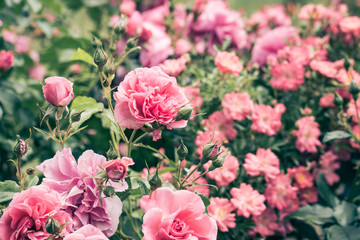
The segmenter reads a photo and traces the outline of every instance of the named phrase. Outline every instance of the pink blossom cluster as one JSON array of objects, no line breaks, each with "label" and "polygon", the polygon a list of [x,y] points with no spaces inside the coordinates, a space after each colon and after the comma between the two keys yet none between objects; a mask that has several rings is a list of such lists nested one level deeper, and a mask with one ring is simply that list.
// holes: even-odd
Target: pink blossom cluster
[{"label": "pink blossom cluster", "polygon": [[321,145],[321,141],[320,143],[319,139],[321,132],[319,128],[319,125],[315,120],[314,116],[306,116],[301,118],[296,121],[296,126],[299,128],[293,132],[294,136],[296,136],[296,147],[300,152],[304,152],[315,153],[318,151],[316,147]]}]

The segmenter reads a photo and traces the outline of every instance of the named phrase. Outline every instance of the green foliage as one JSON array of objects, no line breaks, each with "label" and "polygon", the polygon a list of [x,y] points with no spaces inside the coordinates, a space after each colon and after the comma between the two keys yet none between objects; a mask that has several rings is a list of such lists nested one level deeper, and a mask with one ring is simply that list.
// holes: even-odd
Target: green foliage
[{"label": "green foliage", "polygon": [[20,187],[15,181],[7,180],[3,182],[0,182],[0,203],[8,201],[12,199],[14,194],[20,191]]}]

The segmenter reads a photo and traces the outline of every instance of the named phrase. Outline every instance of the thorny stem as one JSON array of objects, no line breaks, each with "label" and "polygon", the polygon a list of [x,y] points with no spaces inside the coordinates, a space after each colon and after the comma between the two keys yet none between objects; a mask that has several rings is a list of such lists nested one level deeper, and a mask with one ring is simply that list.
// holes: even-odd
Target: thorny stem
[{"label": "thorny stem", "polygon": [[20,191],[24,190],[25,189],[24,187],[22,174],[21,169],[21,156],[19,156],[17,160],[18,160],[18,164],[17,168],[18,166],[18,171],[20,186]]},{"label": "thorny stem", "polygon": [[194,172],[198,170],[198,169],[201,165],[201,161],[195,168],[191,170],[181,182],[180,186],[181,190],[184,186],[183,184],[185,183],[188,178],[189,180],[189,178]]},{"label": "thorny stem", "polygon": [[131,157],[132,143],[133,140],[136,134],[137,130],[138,129],[135,129],[133,130],[128,143],[127,146],[127,151],[128,149],[127,153],[127,157]]},{"label": "thorny stem", "polygon": [[192,185],[199,179],[209,172],[209,170],[207,170],[204,172],[196,178],[189,183],[184,185],[183,186],[183,187],[187,187]]},{"label": "thorny stem", "polygon": [[59,142],[61,146],[62,149],[64,149],[64,144],[61,134],[59,121],[56,119],[57,135],[58,133],[59,138]]},{"label": "thorny stem", "polygon": [[46,123],[50,132],[54,138],[56,138],[55,134],[50,126],[48,121],[46,121]]}]

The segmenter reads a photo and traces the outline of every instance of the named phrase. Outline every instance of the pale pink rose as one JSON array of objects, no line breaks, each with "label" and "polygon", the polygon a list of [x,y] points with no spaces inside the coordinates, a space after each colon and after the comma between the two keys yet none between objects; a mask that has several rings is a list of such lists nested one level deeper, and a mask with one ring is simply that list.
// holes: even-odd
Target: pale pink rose
[{"label": "pale pink rose", "polygon": [[128,166],[133,165],[135,164],[131,158],[125,157],[120,158],[113,160],[108,161],[103,164],[102,167],[102,168],[106,170],[108,176],[110,180],[117,181],[122,180],[126,177],[128,170]]},{"label": "pale pink rose", "polygon": [[196,110],[200,108],[203,102],[203,98],[200,95],[200,87],[193,87],[189,85],[189,86],[184,87],[183,90],[185,95],[190,102],[190,106],[194,108],[196,107],[196,109],[195,109],[193,109],[193,115],[196,115]]},{"label": "pale pink rose", "polygon": [[277,177],[280,172],[280,162],[277,156],[269,149],[258,148],[256,154],[257,155],[255,155],[251,153],[246,154],[245,161],[243,165],[247,173],[248,174],[252,176],[258,176],[263,174],[268,179],[273,179]]},{"label": "pale pink rose", "polygon": [[244,217],[249,219],[250,215],[257,216],[262,214],[262,213],[266,208],[265,203],[264,205],[265,199],[266,198],[262,195],[256,190],[254,190],[250,184],[241,183],[240,188],[233,188],[229,191],[233,198],[230,200],[233,205],[237,208],[237,215],[240,216],[244,216]]},{"label": "pale pink rose", "polygon": [[202,132],[200,131],[195,139],[195,143],[197,147],[196,152],[199,156],[200,160],[201,159],[203,155],[202,156],[203,147],[208,143],[216,143],[219,145],[224,141],[226,142],[227,140],[224,135],[220,132],[215,130],[216,131],[210,131]]},{"label": "pale pink rose", "polygon": [[81,73],[82,69],[82,66],[79,64],[74,64],[70,66],[70,69],[73,74],[77,74]]},{"label": "pale pink rose", "polygon": [[280,89],[285,91],[289,90],[294,91],[298,89],[304,82],[305,81],[304,74],[305,69],[302,65],[296,62],[290,62],[284,61],[280,63],[275,65],[271,67],[270,73],[272,77],[269,82],[272,87],[276,89]]},{"label": "pale pink rose", "polygon": [[344,59],[334,62],[324,61],[315,60],[311,61],[310,65],[311,69],[312,69],[329,78],[335,78],[339,71],[344,65]]},{"label": "pale pink rose", "polygon": [[119,10],[122,14],[124,14],[128,16],[131,16],[134,11],[135,13],[136,9],[136,3],[132,0],[123,0],[121,4]]},{"label": "pale pink rose", "polygon": [[217,225],[220,231],[224,232],[228,232],[230,227],[231,228],[235,228],[236,227],[235,218],[235,213],[230,213],[236,209],[230,202],[229,199],[216,197],[210,200],[210,204],[207,208],[208,210],[209,216],[216,220]]},{"label": "pale pink rose", "polygon": [[270,206],[275,207],[281,211],[285,210],[284,211],[292,206],[294,201],[298,200],[297,194],[298,190],[298,188],[291,185],[291,181],[289,176],[283,174],[279,174],[276,178],[272,179],[271,180],[268,184],[265,190],[265,193],[266,199],[270,205]]},{"label": "pale pink rose", "polygon": [[279,103],[278,105],[277,103],[273,109],[271,106],[269,106],[261,104],[255,104],[254,106],[254,110],[251,117],[253,122],[251,126],[251,129],[258,132],[267,134],[267,135],[271,136],[276,135],[276,134],[280,129],[282,125],[281,118],[282,114],[287,110],[283,104]]},{"label": "pale pink rose", "polygon": [[313,183],[314,179],[313,176],[311,174],[308,169],[303,166],[297,166],[299,167],[289,168],[288,167],[287,172],[289,176],[295,180],[295,186],[296,186],[300,189],[309,188],[313,186],[315,184]]},{"label": "pale pink rose", "polygon": [[130,35],[134,36],[141,33],[142,29],[143,19],[141,13],[137,11],[135,11],[129,18],[126,24],[126,33]]},{"label": "pale pink rose", "polygon": [[220,71],[224,73],[229,73],[235,76],[239,76],[239,73],[242,71],[243,67],[243,66],[236,54],[232,52],[231,53],[224,51],[222,52],[218,52],[214,60],[215,64],[219,70]]},{"label": "pale pink rose", "polygon": [[143,220],[142,230],[144,234],[143,240],[157,240],[184,239],[215,240],[217,237],[217,228],[216,221],[205,214],[205,207],[200,197],[194,193],[186,190],[179,190],[174,192],[169,188],[159,188],[150,195],[143,196],[140,201],[140,206],[145,212]]},{"label": "pale pink rose", "polygon": [[164,23],[165,17],[169,15],[170,13],[169,9],[169,5],[167,1],[163,1],[163,4],[160,4],[160,5],[143,12],[142,11],[142,15],[144,19],[146,22],[150,22],[157,25],[164,25]]},{"label": "pale pink rose", "polygon": [[55,220],[59,221],[60,225],[67,222],[70,223],[63,228],[61,235],[64,235],[70,232],[72,220],[69,214],[62,210],[62,204],[60,196],[57,192],[45,186],[39,185],[41,186],[34,186],[24,191],[15,194],[9,205],[4,211],[0,219],[0,227],[1,239],[8,240],[23,239],[46,240],[50,235],[45,228],[46,221],[51,217]]},{"label": "pale pink rose", "polygon": [[46,67],[44,65],[40,64],[36,64],[36,65],[28,69],[29,76],[34,79],[40,81],[43,79],[46,73]]},{"label": "pale pink rose", "polygon": [[51,104],[57,106],[67,106],[72,100],[74,96],[73,89],[73,83],[66,79],[66,78],[54,76],[55,77],[49,77],[45,79],[45,86],[43,86],[43,93],[46,100]]},{"label": "pale pink rose", "polygon": [[13,32],[6,29],[2,29],[2,36],[4,40],[13,44],[15,44],[17,37],[16,33]]},{"label": "pale pink rose", "polygon": [[331,93],[328,93],[326,94],[320,98],[319,103],[320,106],[325,107],[335,107],[334,101],[335,97],[335,95]]},{"label": "pale pink rose", "polygon": [[[93,176],[102,171],[100,167],[106,162],[106,158],[91,151],[85,151],[79,158],[77,163],[72,154],[70,149],[65,147],[61,152],[57,152],[54,158],[44,161],[37,169],[43,173],[45,177],[41,183],[55,190],[60,193],[62,200],[65,204],[64,208],[66,212],[70,213],[73,219],[73,230],[76,230],[87,224],[91,224],[100,229],[108,237],[112,236],[115,232],[119,223],[119,217],[122,211],[122,202],[116,195],[112,197],[106,197],[103,193],[100,197],[100,191],[97,180],[89,177]],[[120,192],[125,191],[128,187],[125,181],[114,182],[110,180],[106,182],[106,186],[112,186],[116,192]],[[102,201],[99,200],[101,196]]]},{"label": "pale pink rose", "polygon": [[[352,131],[354,135],[354,137],[358,140],[360,140],[360,128],[358,124],[354,124],[356,125],[352,126]],[[350,145],[354,148],[359,149],[360,147],[355,140],[350,140]]]},{"label": "pale pink rose", "polygon": [[324,176],[328,184],[331,186],[340,181],[340,177],[334,171],[340,168],[340,162],[336,161],[339,158],[335,155],[334,155],[332,151],[329,151],[327,152],[321,156],[320,165],[321,166],[319,170]]},{"label": "pale pink rose", "polygon": [[278,50],[286,46],[286,41],[290,38],[298,34],[299,30],[293,27],[277,27],[259,38],[257,40],[253,48],[251,55],[251,61],[258,64],[262,66],[262,65],[266,64],[267,58],[270,56],[276,56]]},{"label": "pale pink rose", "polygon": [[29,37],[21,35],[20,35],[16,37],[16,40],[14,44],[14,49],[16,53],[27,53],[30,49],[31,39]]},{"label": "pale pink rose", "polygon": [[[222,167],[216,169],[206,174],[207,177],[216,181],[217,186],[227,186],[233,181],[237,178],[238,173],[237,172],[239,168],[239,163],[237,158],[229,154],[226,156]],[[203,166],[206,171],[210,166],[212,162],[213,161],[210,161]]]},{"label": "pale pink rose", "polygon": [[117,23],[122,19],[120,15],[115,15],[111,16],[111,17],[109,21],[109,25],[114,28]]},{"label": "pale pink rose", "polygon": [[180,56],[181,56],[191,51],[192,50],[192,46],[190,42],[186,39],[185,38],[181,38],[181,39],[176,40],[175,45],[175,55]]},{"label": "pale pink rose", "polygon": [[[356,100],[356,105],[354,99],[352,98],[349,103],[348,108],[346,112],[349,117],[351,116],[354,123],[358,123],[359,121],[358,117],[357,112],[360,114],[360,98]],[[358,116],[360,117],[360,115]]]},{"label": "pale pink rose", "polygon": [[168,129],[185,127],[188,122],[184,120],[176,121],[177,113],[180,107],[188,103],[187,99],[180,87],[176,84],[176,79],[167,75],[158,67],[151,68],[138,68],[128,73],[120,84],[116,93],[113,94],[116,101],[115,110],[115,119],[122,127],[134,129],[140,128],[146,123],[152,123],[156,121],[161,125],[165,125]]},{"label": "pale pink rose", "polygon": [[108,240],[108,238],[103,234],[101,230],[97,228],[92,225],[89,224],[84,226],[72,233],[65,236],[64,240]]},{"label": "pale pink rose", "polygon": [[311,20],[309,19],[316,20],[320,20],[323,18],[327,17],[328,13],[328,9],[324,6],[320,4],[314,5],[316,4],[307,4],[301,8],[299,13],[298,15],[299,19],[307,21]]},{"label": "pale pink rose", "polygon": [[40,59],[40,55],[38,51],[34,50],[33,50],[29,52],[29,56],[32,60],[34,64],[39,63]]},{"label": "pale pink rose", "polygon": [[360,74],[353,69],[349,69],[349,71],[346,71],[345,68],[343,68],[339,70],[336,76],[336,80],[337,80],[341,83],[346,84],[344,85],[348,86],[350,85],[352,80],[353,80],[359,84],[360,82]]},{"label": "pale pink rose", "polygon": [[12,52],[11,51],[1,50],[0,53],[0,70],[5,71],[9,70],[13,65],[14,60],[14,56]]},{"label": "pale pink rose", "polygon": [[234,128],[235,124],[234,120],[228,119],[227,119],[222,111],[216,111],[210,115],[209,118],[204,120],[204,126],[208,128],[208,131],[217,131],[223,134],[226,138],[231,139],[237,138],[236,137],[238,133],[236,129]]},{"label": "pale pink rose", "polygon": [[274,211],[275,210],[271,208],[267,208],[261,215],[257,216],[253,216],[253,220],[256,226],[256,227],[252,229],[254,231],[259,234],[264,238],[268,236],[271,236],[275,234],[279,227],[278,223],[277,222],[278,219]]},{"label": "pale pink rose", "polygon": [[187,68],[186,67],[187,59],[183,56],[177,59],[168,59],[163,62],[164,63],[159,64],[159,66],[163,72],[171,76],[175,77]]},{"label": "pale pink rose", "polygon": [[[182,3],[175,3],[174,10],[174,20],[172,26],[175,30],[176,34],[181,34],[184,29],[186,25],[187,14],[186,11],[186,5]],[[181,53],[180,55],[182,55]]]},{"label": "pale pink rose", "polygon": [[350,16],[352,17],[347,17],[342,19],[339,24],[340,29],[342,32],[351,34],[355,36],[359,36],[360,34],[360,18],[357,16]]},{"label": "pale pink rose", "polygon": [[247,93],[239,93],[233,92],[224,95],[223,100],[221,104],[222,105],[224,114],[227,119],[230,119],[240,121],[245,120],[246,117],[250,115],[253,110],[254,105],[249,94]]},{"label": "pale pink rose", "polygon": [[296,143],[296,147],[300,152],[304,152],[306,151],[310,153],[315,153],[318,151],[316,147],[321,145],[321,143],[318,138],[320,137],[321,133],[319,129],[319,125],[315,120],[314,116],[306,116],[297,120],[296,124],[295,124],[298,128],[298,130],[293,130],[293,135],[297,137]]},{"label": "pale pink rose", "polygon": [[[208,183],[205,178],[201,177],[200,177],[201,173],[202,172],[196,171],[184,182],[187,184],[191,182],[196,179],[197,179],[194,183],[193,185],[186,187],[186,189],[192,192],[200,193],[206,196],[207,197],[209,197],[209,186],[207,185]],[[190,167],[190,171],[194,169],[197,166],[195,165],[194,165]],[[198,178],[199,176],[200,178]]]}]

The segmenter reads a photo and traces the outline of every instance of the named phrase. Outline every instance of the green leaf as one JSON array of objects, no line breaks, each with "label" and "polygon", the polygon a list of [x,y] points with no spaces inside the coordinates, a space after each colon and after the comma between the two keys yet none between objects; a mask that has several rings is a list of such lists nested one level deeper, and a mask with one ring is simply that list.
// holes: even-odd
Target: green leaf
[{"label": "green leaf", "polygon": [[359,240],[359,235],[360,229],[356,227],[351,226],[347,227],[342,227],[338,225],[334,225],[330,227],[326,229],[325,228],[326,238],[328,240]]},{"label": "green leaf", "polygon": [[327,132],[324,137],[323,139],[323,143],[326,143],[333,140],[342,139],[346,139],[351,137],[351,135],[347,132],[339,130],[337,130],[335,131]]},{"label": "green leaf", "polygon": [[145,183],[143,179],[139,178],[137,179],[136,180],[137,184],[138,183],[140,189],[143,196],[145,195],[149,195],[150,193],[149,189]]},{"label": "green leaf", "polygon": [[306,222],[311,222],[315,224],[320,225],[334,222],[333,215],[333,211],[331,208],[322,206],[317,204],[313,205],[306,205],[302,207],[301,207],[294,213],[289,216],[289,218],[291,218],[305,221]]},{"label": "green leaf", "polygon": [[207,209],[207,208],[210,204],[210,202],[209,198],[208,198],[204,195],[200,193],[195,193],[200,196],[205,206],[205,209]]},{"label": "green leaf", "polygon": [[49,22],[45,21],[37,21],[36,24],[42,31],[45,35],[47,38],[51,38],[53,32],[53,28],[51,24]]},{"label": "green leaf", "polygon": [[83,0],[83,4],[88,7],[97,7],[105,4],[108,2],[105,0]]},{"label": "green leaf", "polygon": [[105,170],[103,170],[101,171],[96,174],[85,178],[85,179],[92,178],[96,178],[94,179],[100,178],[104,178],[108,175],[107,174]]},{"label": "green leaf", "polygon": [[103,111],[104,107],[102,103],[97,103],[96,100],[90,97],[83,96],[79,96],[74,99],[70,108],[71,112],[71,115],[75,113],[79,113],[82,112],[81,117],[81,119],[77,122],[73,123],[72,128],[74,129],[79,128],[81,124],[87,120],[94,114],[98,112]]},{"label": "green leaf", "polygon": [[20,192],[20,187],[15,181],[7,180],[3,182],[0,182],[0,202],[5,202],[11,200],[16,192]]},{"label": "green leaf", "polygon": [[24,182],[25,189],[29,189],[31,187],[36,185],[39,181],[39,179],[37,175],[35,174],[28,176],[26,178],[25,184]]},{"label": "green leaf", "polygon": [[78,60],[88,63],[96,67],[97,65],[94,63],[93,58],[91,55],[82,49],[80,48],[79,47],[75,53],[74,52],[70,59],[71,60],[73,61]]},{"label": "green leaf", "polygon": [[32,10],[33,11],[36,13],[37,13],[41,10],[42,6],[42,3],[38,0],[26,0],[28,4]]},{"label": "green leaf", "polygon": [[356,220],[357,216],[357,212],[356,205],[345,201],[342,202],[334,207],[334,216],[337,221],[340,225],[345,226],[349,225]]},{"label": "green leaf", "polygon": [[318,193],[321,198],[331,207],[335,207],[338,203],[339,205],[339,200],[332,192],[323,174],[319,173],[317,180]]},{"label": "green leaf", "polygon": [[108,239],[112,240],[121,240],[121,239],[117,233],[116,232],[115,234]]}]

